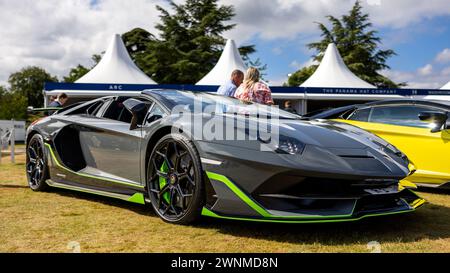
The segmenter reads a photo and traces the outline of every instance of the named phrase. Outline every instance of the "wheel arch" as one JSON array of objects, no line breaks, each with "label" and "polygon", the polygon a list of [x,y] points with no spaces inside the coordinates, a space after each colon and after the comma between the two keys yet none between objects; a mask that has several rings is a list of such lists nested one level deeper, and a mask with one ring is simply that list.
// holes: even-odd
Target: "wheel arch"
[{"label": "wheel arch", "polygon": [[146,174],[147,172],[147,166],[149,158],[153,149],[153,148],[158,141],[160,139],[166,135],[170,134],[172,130],[172,126],[166,126],[157,130],[151,137],[147,143],[145,158]]},{"label": "wheel arch", "polygon": [[27,135],[25,144],[26,144],[27,147],[30,141],[33,137],[33,136],[37,134],[41,134],[42,135],[38,130],[34,129],[30,131]]}]

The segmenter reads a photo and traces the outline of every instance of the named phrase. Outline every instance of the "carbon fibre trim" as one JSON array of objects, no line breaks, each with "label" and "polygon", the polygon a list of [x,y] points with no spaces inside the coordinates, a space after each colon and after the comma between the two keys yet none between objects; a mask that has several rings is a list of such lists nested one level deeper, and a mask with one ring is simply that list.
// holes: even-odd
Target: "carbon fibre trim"
[{"label": "carbon fibre trim", "polygon": [[302,224],[325,223],[348,222],[352,222],[359,221],[366,218],[384,216],[402,214],[414,212],[416,209],[425,203],[425,200],[422,200],[416,207],[411,210],[405,211],[385,213],[365,215],[357,218],[349,218],[318,220],[294,220],[272,219],[264,219],[242,218],[238,217],[222,216],[215,213],[211,211],[206,208],[203,208],[202,213],[203,216],[223,219],[232,220],[244,221],[257,222],[266,222],[279,223]]},{"label": "carbon fibre trim", "polygon": [[97,190],[89,189],[81,187],[73,186],[59,183],[49,180],[45,183],[52,187],[66,189],[75,191],[88,193],[112,198],[119,199],[130,202],[140,204],[145,204],[145,199],[143,194],[141,193],[134,193],[136,194],[130,196],[128,195],[119,194],[113,193]]},{"label": "carbon fibre trim", "polygon": [[267,210],[246,194],[237,186],[225,176],[207,171],[208,178],[213,180],[222,182],[237,196],[260,215],[260,218],[224,216],[216,213],[207,208],[203,208],[202,215],[205,216],[235,220],[242,220],[262,222],[298,223],[334,222],[355,221],[374,216],[392,215],[411,212],[423,205],[426,201],[418,196],[413,191],[412,193],[417,196],[416,200],[410,204],[405,199],[401,201],[411,209],[407,210],[376,213],[370,213],[357,217],[353,217],[357,203],[356,201],[350,214],[342,215],[320,216],[304,216],[300,215],[296,216],[290,216],[276,215],[272,214]]}]

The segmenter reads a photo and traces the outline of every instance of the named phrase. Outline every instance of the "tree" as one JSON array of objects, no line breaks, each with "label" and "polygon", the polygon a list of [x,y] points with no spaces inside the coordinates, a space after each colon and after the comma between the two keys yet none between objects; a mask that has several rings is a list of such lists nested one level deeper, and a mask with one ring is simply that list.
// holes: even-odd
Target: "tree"
[{"label": "tree", "polygon": [[71,69],[68,76],[63,77],[64,82],[71,83],[75,82],[86,74],[98,64],[101,60],[101,55],[96,54],[91,57],[91,58],[94,63],[90,68],[86,68],[86,67],[80,64],[74,68]]},{"label": "tree", "polygon": [[13,119],[18,120],[25,120],[27,117],[27,98],[19,94],[11,92],[4,87],[0,85],[0,120],[9,120]]},{"label": "tree", "polygon": [[156,41],[156,39],[153,34],[141,28],[136,28],[122,35],[122,38],[127,49],[127,50],[133,58],[134,57],[138,55],[137,54],[141,53],[145,53],[147,50],[148,43]]},{"label": "tree", "polygon": [[51,75],[43,69],[37,66],[33,66],[24,68],[18,72],[11,74],[8,81],[10,85],[10,91],[15,94],[18,94],[26,98],[29,106],[38,107],[42,107],[44,98],[43,96],[44,82],[57,82],[58,80],[56,77]]},{"label": "tree", "polygon": [[[235,14],[232,6],[217,5],[218,0],[186,0],[185,4],[177,4],[171,1],[172,13],[159,6],[156,7],[160,12],[161,23],[157,24],[155,29],[159,30],[159,38],[145,30],[137,28],[125,33],[122,37],[129,52],[136,64],[149,76],[159,83],[193,84],[197,82],[209,72],[217,62],[226,41],[222,36],[224,32],[232,29],[236,25],[227,23]],[[240,47],[240,52],[246,61],[250,61],[248,55],[255,52],[254,45]]]},{"label": "tree", "polygon": [[[326,17],[331,24],[332,28],[329,28],[322,23],[317,23],[322,33],[322,40],[318,42],[308,44],[309,49],[313,49],[317,51],[314,60],[320,62],[329,43],[335,43],[344,61],[351,71],[364,80],[378,87],[387,88],[397,88],[405,84],[397,84],[385,77],[378,72],[390,68],[386,63],[388,59],[396,54],[392,49],[383,50],[379,49],[381,42],[381,38],[377,36],[378,32],[372,29],[372,24],[369,19],[369,15],[362,12],[362,6],[357,0],[348,15],[344,15],[339,19],[330,15]],[[304,75],[315,71],[315,67],[310,67],[299,72],[292,74],[297,78],[289,79],[289,83],[296,87],[304,82],[304,77],[298,77],[299,74]]]},{"label": "tree", "polygon": [[83,66],[83,65],[80,64],[76,67],[71,69],[68,76],[63,77],[64,82],[68,83],[72,83],[76,81],[82,77],[90,71],[90,69]]},{"label": "tree", "polygon": [[[263,80],[265,80],[266,73],[265,72],[267,69],[267,64],[263,64],[260,59],[261,58],[257,58],[256,60],[249,59],[248,55],[241,53],[243,52],[240,48],[239,52],[240,51],[241,56],[243,56],[243,60],[247,67],[257,67],[260,73],[260,78]],[[243,71],[244,73],[246,72],[244,71]]]},{"label": "tree", "polygon": [[122,39],[131,57],[137,66],[145,73],[151,78],[155,78],[153,66],[155,60],[154,53],[151,52],[151,48],[153,44],[158,42],[154,35],[145,30],[141,28],[136,28],[122,35]]},{"label": "tree", "polygon": [[287,85],[290,86],[298,86],[302,84],[304,82],[310,77],[312,76],[317,68],[317,65],[312,65],[308,67],[305,67],[292,74],[288,79],[288,81]]}]

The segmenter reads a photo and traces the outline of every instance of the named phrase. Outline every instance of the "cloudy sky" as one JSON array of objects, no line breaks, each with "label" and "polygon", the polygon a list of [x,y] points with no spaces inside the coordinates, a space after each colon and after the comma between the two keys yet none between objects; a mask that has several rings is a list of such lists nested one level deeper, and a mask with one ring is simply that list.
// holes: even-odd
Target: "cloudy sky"
[{"label": "cloudy sky", "polygon": [[[166,0],[0,0],[0,84],[5,84],[10,73],[29,65],[37,65],[60,77],[67,74],[68,70],[77,64],[90,65],[90,55],[104,51],[113,33],[123,33],[135,27],[140,27],[155,33],[154,24],[159,20],[155,5],[168,6]],[[450,80],[450,0],[362,0],[364,10],[370,14],[373,23],[383,40],[383,47],[394,49],[399,54],[389,60],[391,70],[382,72],[396,81],[408,82],[410,87],[419,88],[439,88]],[[221,4],[234,5],[237,14],[233,21],[237,24],[237,28],[224,35],[236,40],[239,45],[255,44],[258,51],[252,58],[259,57],[263,63],[268,63],[267,79],[273,84],[279,84],[287,80],[287,75],[308,64],[313,53],[307,50],[305,45],[309,42],[317,40],[320,34],[314,22],[326,22],[325,15],[339,16],[347,12],[354,4],[353,0],[221,0]]]}]

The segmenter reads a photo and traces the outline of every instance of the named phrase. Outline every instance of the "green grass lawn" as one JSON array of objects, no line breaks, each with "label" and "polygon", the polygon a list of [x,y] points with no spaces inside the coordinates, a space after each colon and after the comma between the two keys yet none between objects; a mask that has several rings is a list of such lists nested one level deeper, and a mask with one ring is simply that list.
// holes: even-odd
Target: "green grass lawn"
[{"label": "green grass lawn", "polygon": [[164,223],[154,214],[149,206],[143,206],[97,196],[61,190],[53,190],[47,193],[34,193],[27,187],[23,155],[17,155],[17,165],[8,164],[5,156],[0,167],[0,252],[71,252],[71,244],[79,244],[81,252],[280,252],[370,252],[367,243],[374,241],[379,242],[382,252],[450,252],[450,196],[443,194],[421,193],[429,202],[415,213],[395,216],[367,219],[361,222],[332,224],[308,224],[300,225],[255,223],[219,220],[206,218],[194,226],[178,226]]}]

